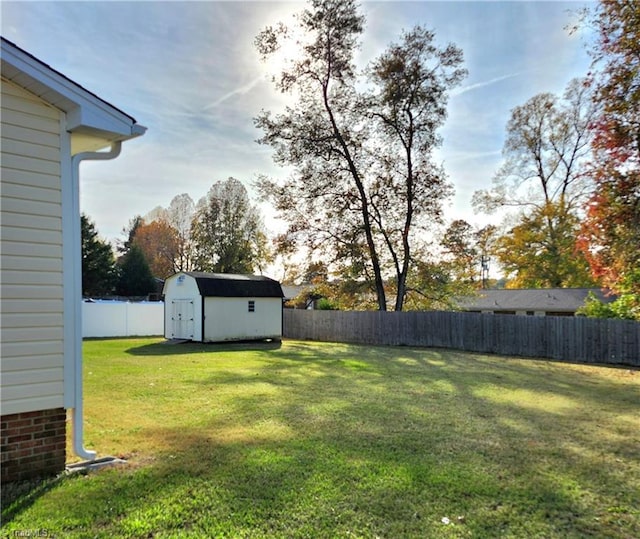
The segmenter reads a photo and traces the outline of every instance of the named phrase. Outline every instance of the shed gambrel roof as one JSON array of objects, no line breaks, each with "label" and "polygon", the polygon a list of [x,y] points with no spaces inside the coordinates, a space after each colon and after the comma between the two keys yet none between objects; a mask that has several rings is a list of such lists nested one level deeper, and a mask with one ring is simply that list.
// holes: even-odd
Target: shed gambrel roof
[{"label": "shed gambrel roof", "polygon": [[203,297],[276,297],[283,298],[283,292],[279,282],[270,278],[263,276],[236,274],[227,274],[196,272],[185,272],[183,273],[195,279],[200,293]]},{"label": "shed gambrel roof", "polygon": [[459,303],[464,310],[501,311],[530,311],[563,312],[571,313],[583,306],[590,292],[594,294],[597,299],[606,303],[616,299],[606,291],[589,288],[570,288],[566,289],[554,288],[552,289],[514,289],[480,290],[477,297],[466,298]]}]

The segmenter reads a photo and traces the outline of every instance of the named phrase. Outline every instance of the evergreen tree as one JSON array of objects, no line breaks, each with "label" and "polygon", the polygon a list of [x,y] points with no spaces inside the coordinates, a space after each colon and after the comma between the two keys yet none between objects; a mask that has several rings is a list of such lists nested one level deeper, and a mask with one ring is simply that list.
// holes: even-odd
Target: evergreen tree
[{"label": "evergreen tree", "polygon": [[120,275],[117,288],[117,294],[124,296],[145,296],[154,291],[156,286],[155,280],[152,274],[147,261],[140,247],[133,243],[126,254],[120,260]]},{"label": "evergreen tree", "polygon": [[109,243],[100,239],[94,223],[84,214],[81,217],[82,264],[82,296],[102,296],[112,294],[117,280],[117,271],[113,251]]}]

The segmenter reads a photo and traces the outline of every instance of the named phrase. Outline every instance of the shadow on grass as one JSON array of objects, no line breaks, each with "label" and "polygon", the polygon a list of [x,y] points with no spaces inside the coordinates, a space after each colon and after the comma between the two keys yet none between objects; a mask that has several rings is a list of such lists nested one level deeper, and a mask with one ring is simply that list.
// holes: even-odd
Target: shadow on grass
[{"label": "shadow on grass", "polygon": [[39,477],[34,479],[2,484],[1,504],[2,508],[2,523],[7,524],[12,521],[14,517],[27,509],[31,506],[40,498],[61,482],[64,476],[60,475],[61,476],[44,478]]},{"label": "shadow on grass", "polygon": [[178,342],[174,342],[166,341],[152,343],[134,347],[127,349],[125,353],[137,356],[163,356],[222,352],[235,351],[265,351],[278,350],[283,346],[281,340],[265,340],[257,341],[253,340],[226,342],[208,343],[195,342],[191,341]]},{"label": "shadow on grass", "polygon": [[[197,426],[169,422],[144,429],[140,438],[157,440],[162,448],[145,467],[106,471],[91,477],[66,479],[50,505],[63,516],[66,536],[134,537],[165,536],[345,537],[351,534],[363,537],[640,537],[640,515],[633,506],[639,480],[637,462],[638,432],[629,418],[638,407],[638,384],[629,380],[603,377],[588,368],[577,369],[540,361],[516,360],[439,350],[286,342],[282,349],[252,348],[252,355],[240,354],[222,366],[186,371],[180,383],[197,388],[208,387],[225,406],[215,410],[201,409]],[[191,352],[245,351],[236,344],[220,346],[191,343]],[[127,350],[162,350],[140,355],[170,355],[171,346],[157,344]],[[443,516],[455,522],[444,527]]]},{"label": "shadow on grass", "polygon": [[[581,365],[539,359],[517,358],[460,352],[451,350],[384,346],[375,347],[353,344],[326,343],[321,348],[301,341],[289,341],[284,348],[276,347],[276,354],[272,349],[256,347],[252,350],[266,352],[259,356],[264,360],[261,369],[268,379],[271,372],[279,376],[284,373],[295,374],[311,368],[321,384],[330,379],[349,379],[348,384],[363,382],[383,390],[390,383],[399,383],[404,386],[423,383],[422,391],[442,391],[437,381],[450,381],[452,390],[464,395],[472,393],[474,388],[485,387],[500,388],[511,391],[543,391],[541,398],[549,395],[562,396],[588,403],[597,407],[618,408],[640,403],[639,387],[634,381],[640,374],[634,369],[608,365]],[[194,383],[205,385],[220,383],[263,383],[265,378],[239,373],[232,369],[217,369],[214,374],[196,379]],[[617,374],[616,383],[608,382],[595,372],[592,367],[607,369]],[[223,346],[219,351],[234,350]],[[578,368],[566,370],[565,365]],[[273,377],[272,382],[277,381],[279,377]],[[301,382],[297,378],[291,382]]]},{"label": "shadow on grass", "polygon": [[[626,537],[640,531],[640,525],[633,501],[639,478],[633,464],[637,457],[638,435],[633,426],[610,421],[617,413],[630,415],[640,402],[637,387],[625,380],[605,380],[588,369],[566,370],[560,365],[542,361],[510,360],[445,351],[349,346],[324,347],[309,357],[308,348],[296,343],[280,355],[266,355],[259,372],[242,373],[232,369],[220,370],[192,383],[213,387],[257,387],[233,399],[233,412],[221,417],[211,417],[204,430],[212,433],[200,441],[205,445],[225,433],[246,430],[245,447],[233,450],[243,471],[240,491],[233,496],[256,501],[244,488],[260,489],[271,482],[261,474],[270,470],[271,458],[287,460],[286,473],[301,478],[297,483],[287,475],[272,481],[284,490],[269,499],[286,500],[296,492],[300,501],[314,484],[301,481],[310,475],[338,498],[327,501],[327,513],[318,508],[314,527],[333,517],[328,507],[341,507],[358,532],[396,536],[416,536],[437,531],[431,526],[454,508],[465,515],[466,528],[478,536],[506,535],[564,537],[601,536]],[[260,426],[270,427],[284,439],[277,444],[260,435]],[[260,455],[260,466],[251,473],[251,447]],[[180,445],[180,434],[165,432],[169,445]],[[347,533],[336,521],[326,535]],[[413,522],[412,515],[427,515],[431,524]],[[265,385],[279,390],[276,400],[262,389]],[[293,506],[282,505],[282,515],[294,511]],[[223,483],[228,475],[222,471],[215,476]]]}]

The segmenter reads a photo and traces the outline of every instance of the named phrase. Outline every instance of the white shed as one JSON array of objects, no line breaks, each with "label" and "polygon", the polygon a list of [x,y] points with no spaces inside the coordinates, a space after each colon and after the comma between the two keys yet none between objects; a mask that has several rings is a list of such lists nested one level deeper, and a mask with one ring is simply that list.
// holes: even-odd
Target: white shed
[{"label": "white shed", "polygon": [[170,339],[185,339],[203,342],[215,342],[245,340],[282,339],[283,292],[279,282],[264,276],[194,272],[180,272],[166,279],[164,286],[165,306],[165,338]]}]

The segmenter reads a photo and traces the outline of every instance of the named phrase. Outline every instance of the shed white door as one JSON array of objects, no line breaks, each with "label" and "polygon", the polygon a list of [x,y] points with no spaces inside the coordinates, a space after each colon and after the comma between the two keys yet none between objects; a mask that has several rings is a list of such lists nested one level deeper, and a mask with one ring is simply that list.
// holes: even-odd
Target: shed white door
[{"label": "shed white door", "polygon": [[172,333],[171,337],[177,339],[193,339],[194,335],[194,300],[190,299],[184,300],[172,300]]}]

